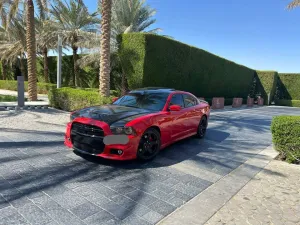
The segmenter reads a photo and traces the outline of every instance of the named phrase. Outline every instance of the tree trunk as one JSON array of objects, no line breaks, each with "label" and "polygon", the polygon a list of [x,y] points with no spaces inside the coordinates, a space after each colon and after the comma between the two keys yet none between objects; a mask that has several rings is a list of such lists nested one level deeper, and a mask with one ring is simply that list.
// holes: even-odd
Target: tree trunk
[{"label": "tree trunk", "polygon": [[101,36],[101,41],[100,50],[101,48],[100,57],[100,64],[99,89],[100,94],[108,97],[110,94],[110,47],[111,25],[111,16],[112,0],[102,0],[102,16],[101,27],[102,31]]},{"label": "tree trunk", "polygon": [[3,61],[1,62],[2,66],[2,79],[5,80],[6,80],[7,76],[7,70],[6,63]]},{"label": "tree trunk", "polygon": [[29,101],[36,101],[37,99],[37,88],[36,67],[36,41],[35,34],[34,13],[34,5],[32,0],[27,0],[27,5],[26,26],[26,40],[28,67],[28,93]]},{"label": "tree trunk", "polygon": [[43,53],[44,67],[44,78],[46,83],[50,82],[49,81],[49,76],[48,61],[48,50],[45,46],[43,49]]},{"label": "tree trunk", "polygon": [[78,56],[77,53],[78,48],[77,47],[73,45],[72,50],[73,48],[73,84],[76,88],[78,84],[77,83],[78,68],[77,63]]},{"label": "tree trunk", "polygon": [[121,94],[124,95],[129,91],[128,83],[127,78],[124,72],[122,72],[122,81]]}]

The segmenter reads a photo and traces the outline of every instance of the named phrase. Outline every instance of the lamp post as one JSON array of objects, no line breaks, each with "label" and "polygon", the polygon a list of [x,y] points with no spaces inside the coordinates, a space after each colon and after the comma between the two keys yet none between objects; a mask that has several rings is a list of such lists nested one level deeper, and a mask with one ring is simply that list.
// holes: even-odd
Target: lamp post
[{"label": "lamp post", "polygon": [[58,36],[58,52],[57,67],[57,88],[61,88],[61,75],[62,59],[62,40],[59,34]]}]

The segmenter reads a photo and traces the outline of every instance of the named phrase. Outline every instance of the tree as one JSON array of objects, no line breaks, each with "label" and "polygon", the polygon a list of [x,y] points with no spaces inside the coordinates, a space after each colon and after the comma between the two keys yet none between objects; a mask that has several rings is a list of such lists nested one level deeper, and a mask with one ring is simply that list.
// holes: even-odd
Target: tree
[{"label": "tree", "polygon": [[49,40],[57,40],[58,35],[60,35],[62,39],[63,44],[71,48],[73,52],[73,85],[77,87],[78,66],[77,62],[78,58],[78,47],[77,42],[81,42],[89,40],[94,37],[93,36],[98,30],[97,25],[100,21],[97,17],[97,12],[93,13],[89,13],[88,9],[82,0],[70,0],[70,3],[64,3],[60,0],[54,0],[54,5],[52,5],[51,13],[53,17],[53,21],[49,21],[48,25],[51,27],[51,31],[47,35]]},{"label": "tree", "polygon": [[[148,28],[157,21],[152,17],[156,14],[156,10],[145,4],[145,0],[112,0],[112,6],[111,29],[110,49],[111,55],[111,70],[112,74],[117,74],[121,73],[122,79],[122,92],[124,93],[128,90],[127,78],[125,77],[125,73],[122,73],[122,68],[116,68],[125,63],[120,63],[120,58],[118,55],[118,48],[117,37],[119,34],[133,32],[139,32],[156,33],[161,30],[159,28],[153,29]],[[83,57],[79,61],[82,67],[83,66],[91,65],[95,66],[99,66],[100,50],[101,49],[100,44],[101,36],[97,36],[90,41],[77,44],[89,50],[87,55]],[[98,4],[98,10],[101,15],[103,9],[101,0],[100,0]]]},{"label": "tree", "polygon": [[110,93],[110,48],[111,26],[111,18],[112,0],[102,0],[101,27],[101,35],[100,50],[101,48],[100,57],[100,75],[99,84],[100,82],[99,89],[101,95],[109,97]]},{"label": "tree", "polygon": [[300,0],[294,0],[288,4],[287,8],[290,10],[291,10],[299,6],[300,6]]},{"label": "tree", "polygon": [[10,21],[9,26],[5,30],[2,26],[0,29],[0,52],[2,64],[4,64],[5,69],[8,64],[12,65],[13,64],[18,64],[20,68],[21,72],[24,77],[25,81],[27,79],[25,66],[24,65],[24,61],[26,49],[26,28],[25,30],[26,25],[24,21],[21,19],[24,17],[17,17],[19,18],[14,18]]},{"label": "tree", "polygon": [[[33,0],[0,0],[0,11],[1,21],[4,28],[7,29],[9,24],[11,20],[23,10],[26,16],[26,49],[27,53],[28,73],[28,91],[29,101],[33,101],[37,100],[37,90],[36,67],[36,48],[35,33],[34,10],[34,5]],[[38,8],[44,7],[45,0],[36,0]],[[24,6],[22,10],[21,8],[22,4]]]}]

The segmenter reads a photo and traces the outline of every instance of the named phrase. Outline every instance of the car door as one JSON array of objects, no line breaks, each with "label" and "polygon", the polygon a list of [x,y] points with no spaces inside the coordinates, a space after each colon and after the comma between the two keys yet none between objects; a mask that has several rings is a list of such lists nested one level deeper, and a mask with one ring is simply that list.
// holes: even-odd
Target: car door
[{"label": "car door", "polygon": [[183,134],[184,134],[186,130],[185,123],[186,118],[184,104],[183,98],[182,94],[176,93],[172,95],[169,105],[169,107],[172,105],[177,105],[181,106],[182,109],[179,111],[170,111],[171,122],[168,128],[171,132],[171,136],[172,140],[178,139]]},{"label": "car door", "polygon": [[196,132],[198,126],[200,121],[199,114],[197,111],[198,100],[196,98],[189,94],[183,94],[184,104],[185,109],[186,113],[186,120],[185,127],[188,132]]}]

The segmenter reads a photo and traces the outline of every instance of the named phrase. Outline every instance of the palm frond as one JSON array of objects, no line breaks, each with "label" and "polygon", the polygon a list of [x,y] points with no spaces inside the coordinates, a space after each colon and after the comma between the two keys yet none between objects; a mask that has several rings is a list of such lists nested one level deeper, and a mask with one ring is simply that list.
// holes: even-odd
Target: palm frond
[{"label": "palm frond", "polygon": [[300,0],[293,0],[292,2],[288,4],[287,9],[291,10],[295,8],[300,6]]}]

